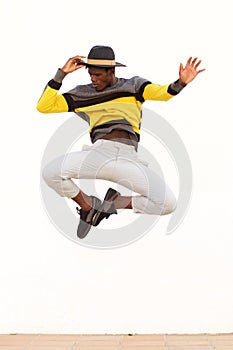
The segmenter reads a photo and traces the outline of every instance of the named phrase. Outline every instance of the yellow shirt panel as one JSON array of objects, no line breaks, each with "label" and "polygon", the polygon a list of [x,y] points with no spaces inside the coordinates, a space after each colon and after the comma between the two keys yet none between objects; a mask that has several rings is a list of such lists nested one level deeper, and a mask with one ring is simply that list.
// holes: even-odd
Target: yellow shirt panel
[{"label": "yellow shirt panel", "polygon": [[68,112],[68,106],[66,101],[62,94],[58,94],[58,90],[56,90],[48,86],[47,86],[42,95],[37,105],[37,110],[42,113],[51,113]]},{"label": "yellow shirt panel", "polygon": [[164,85],[152,84],[148,84],[145,88],[143,94],[143,98],[146,100],[154,100],[167,101],[173,97],[173,95],[169,94],[167,91],[170,84]]},{"label": "yellow shirt panel", "polygon": [[89,117],[90,121],[90,132],[93,127],[112,121],[125,119],[133,126],[134,130],[138,132],[139,128],[139,125],[141,121],[141,106],[142,104],[133,97],[124,97],[120,98],[90,106],[75,109],[75,112],[82,112],[86,113]]}]

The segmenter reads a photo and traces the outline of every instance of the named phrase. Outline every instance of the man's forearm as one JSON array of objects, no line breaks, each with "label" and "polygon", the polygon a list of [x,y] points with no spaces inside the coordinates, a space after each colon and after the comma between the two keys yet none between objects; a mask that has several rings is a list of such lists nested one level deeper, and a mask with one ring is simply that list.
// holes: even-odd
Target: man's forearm
[{"label": "man's forearm", "polygon": [[49,81],[37,105],[37,110],[42,113],[52,113],[67,112],[68,110],[68,106],[66,101],[64,97],[60,94],[59,96],[58,91],[60,89],[63,80],[66,75],[67,74],[61,71],[63,70],[58,69],[53,79]]}]

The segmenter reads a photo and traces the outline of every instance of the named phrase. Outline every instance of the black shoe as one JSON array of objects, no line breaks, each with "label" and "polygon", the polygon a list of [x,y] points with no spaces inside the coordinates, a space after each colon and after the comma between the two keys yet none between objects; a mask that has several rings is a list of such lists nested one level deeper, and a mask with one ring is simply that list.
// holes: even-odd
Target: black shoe
[{"label": "black shoe", "polygon": [[98,209],[92,221],[92,225],[95,226],[97,226],[104,218],[108,219],[110,215],[115,214],[117,214],[117,212],[115,208],[114,203],[113,201],[121,194],[115,190],[111,188],[110,187],[106,193],[104,200],[102,204]]},{"label": "black shoe", "polygon": [[81,239],[83,239],[89,232],[91,228],[92,222],[92,220],[98,209],[101,205],[101,200],[96,197],[92,196],[92,207],[90,210],[86,211],[85,211],[82,209],[76,208],[79,215],[80,215],[80,219],[77,231],[77,236]]}]

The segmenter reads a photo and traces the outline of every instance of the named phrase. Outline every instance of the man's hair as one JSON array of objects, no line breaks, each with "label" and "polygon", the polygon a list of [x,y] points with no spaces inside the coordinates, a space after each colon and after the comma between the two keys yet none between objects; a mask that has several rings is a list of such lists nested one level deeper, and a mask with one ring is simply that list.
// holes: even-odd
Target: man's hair
[{"label": "man's hair", "polygon": [[106,67],[104,68],[106,72],[110,70],[113,70],[114,74],[115,72],[115,67]]}]

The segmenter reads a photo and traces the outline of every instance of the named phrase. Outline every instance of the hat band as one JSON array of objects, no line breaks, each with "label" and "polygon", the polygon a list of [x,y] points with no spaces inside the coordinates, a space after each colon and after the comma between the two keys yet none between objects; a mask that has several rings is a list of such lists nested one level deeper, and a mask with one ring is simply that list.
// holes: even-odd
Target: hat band
[{"label": "hat band", "polygon": [[115,64],[115,60],[109,60],[93,59],[87,59],[87,64],[96,65],[105,65],[114,66]]}]

